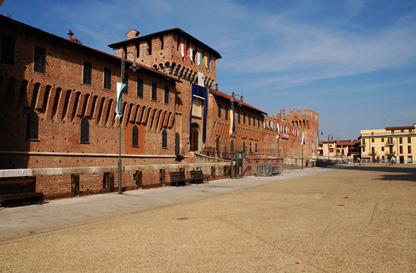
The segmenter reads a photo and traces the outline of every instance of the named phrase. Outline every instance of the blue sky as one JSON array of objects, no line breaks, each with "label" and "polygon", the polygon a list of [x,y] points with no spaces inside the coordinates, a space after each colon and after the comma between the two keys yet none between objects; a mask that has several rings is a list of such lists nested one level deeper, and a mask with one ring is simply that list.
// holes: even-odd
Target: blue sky
[{"label": "blue sky", "polygon": [[389,126],[399,126],[416,124],[416,0],[384,0],[259,0],[253,1],[231,0],[151,0],[64,0],[56,1],[36,0],[6,0],[0,8],[0,14],[9,15],[14,19],[62,37],[67,37],[69,27],[83,44],[113,54],[108,44],[126,39],[125,34],[132,28],[140,31],[142,35],[178,27],[218,51],[223,57],[217,61],[217,82],[221,91],[229,94],[233,91],[244,96],[244,101],[272,115],[282,109],[310,108],[320,113],[320,127],[324,133],[323,139],[329,134],[339,139],[358,138],[361,129],[382,128]]}]

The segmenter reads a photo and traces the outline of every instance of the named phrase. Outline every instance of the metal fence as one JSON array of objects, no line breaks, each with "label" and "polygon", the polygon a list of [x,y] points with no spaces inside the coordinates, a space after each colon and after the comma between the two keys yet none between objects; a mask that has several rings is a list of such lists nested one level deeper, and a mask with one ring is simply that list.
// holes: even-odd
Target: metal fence
[{"label": "metal fence", "polygon": [[279,174],[281,171],[281,165],[276,163],[257,163],[256,166],[256,176],[271,176]]}]

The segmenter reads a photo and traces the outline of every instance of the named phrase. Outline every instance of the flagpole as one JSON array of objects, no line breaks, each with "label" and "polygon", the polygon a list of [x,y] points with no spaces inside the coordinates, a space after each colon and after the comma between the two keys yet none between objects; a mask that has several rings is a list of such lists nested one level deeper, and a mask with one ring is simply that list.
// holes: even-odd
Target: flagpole
[{"label": "flagpole", "polygon": [[133,71],[134,72],[139,68],[136,63],[135,56],[136,55],[132,52],[122,53],[121,68],[121,82],[119,87],[117,83],[117,105],[116,109],[117,113],[116,118],[118,117],[119,121],[119,149],[118,170],[118,194],[122,194],[122,170],[121,149],[121,132],[122,134],[121,125],[121,119],[122,115],[121,110],[121,103],[122,93],[125,86],[123,85],[124,81],[125,67],[125,58],[128,54],[132,54],[134,58],[133,63],[130,67]]},{"label": "flagpole", "polygon": [[[118,194],[122,194],[122,182],[121,184],[122,176],[122,169],[121,150],[121,116],[119,116],[119,150],[118,169]],[[120,99],[121,101],[122,93],[122,84],[124,83],[125,63],[125,56],[124,52],[122,56],[121,67],[121,75],[120,94]],[[120,111],[122,110],[120,109],[119,109]]]}]

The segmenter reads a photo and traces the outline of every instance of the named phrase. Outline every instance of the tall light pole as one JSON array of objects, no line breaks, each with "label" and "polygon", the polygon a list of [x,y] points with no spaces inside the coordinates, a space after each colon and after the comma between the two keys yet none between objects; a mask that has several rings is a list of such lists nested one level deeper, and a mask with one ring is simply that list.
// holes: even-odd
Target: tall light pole
[{"label": "tall light pole", "polygon": [[329,150],[330,142],[329,142],[331,138],[332,141],[333,137],[332,134],[328,134],[328,163],[329,165],[330,155],[330,148]]},{"label": "tall light pole", "polygon": [[[127,52],[125,55],[123,52],[121,63],[121,75],[120,94],[116,94],[118,95],[117,99],[120,100],[120,103],[118,100],[118,104],[121,106],[121,102],[122,94],[124,88],[123,88],[125,69],[125,58],[126,58],[128,54],[132,54],[134,58],[132,66],[130,66],[130,70],[131,69],[135,72],[138,68],[137,64],[135,60],[135,56],[133,52]],[[117,115],[119,118],[119,149],[118,170],[118,194],[122,194],[122,170],[121,149],[121,116],[122,118],[121,111],[121,107],[118,111]]]},{"label": "tall light pole", "polygon": [[322,134],[323,136],[323,130],[322,129],[318,129],[317,131],[317,135],[318,141],[317,146],[319,149],[319,143],[320,141],[319,132],[321,136]]},{"label": "tall light pole", "polygon": [[[242,104],[243,96],[238,94],[236,94],[233,92],[230,100],[231,104],[231,113],[232,117],[230,117],[230,121],[231,123],[235,123],[234,108],[234,100],[235,96],[239,96],[241,98],[238,104],[241,108]],[[233,129],[230,129],[230,135],[231,139],[230,140],[230,145],[231,161],[231,180],[233,177],[233,166],[234,148],[233,133],[231,130]],[[230,128],[232,128],[234,124],[230,124]]]}]

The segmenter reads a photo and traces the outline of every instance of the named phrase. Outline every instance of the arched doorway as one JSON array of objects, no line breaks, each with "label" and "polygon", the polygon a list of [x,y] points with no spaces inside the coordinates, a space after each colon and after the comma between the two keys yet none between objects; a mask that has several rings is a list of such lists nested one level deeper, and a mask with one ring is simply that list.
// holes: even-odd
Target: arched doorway
[{"label": "arched doorway", "polygon": [[190,147],[190,151],[198,151],[199,147],[199,128],[200,128],[198,124],[194,123],[192,123],[191,128],[191,138],[190,143],[191,143]]}]

